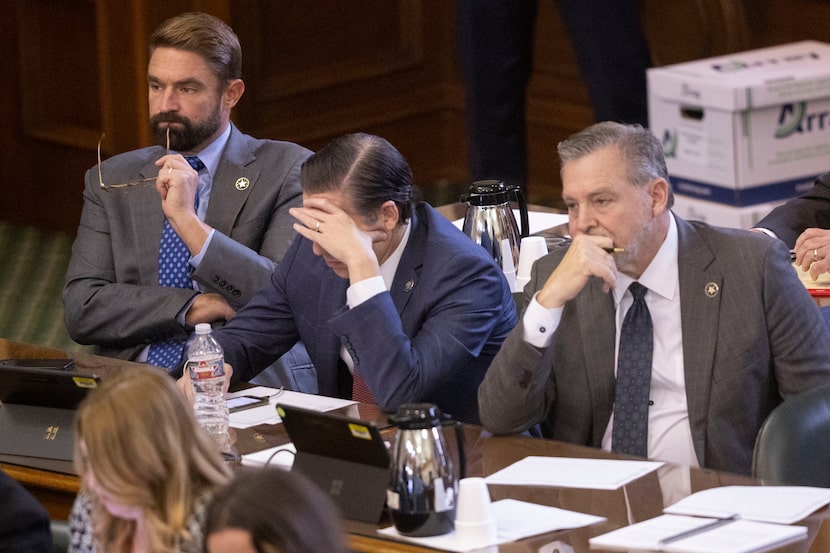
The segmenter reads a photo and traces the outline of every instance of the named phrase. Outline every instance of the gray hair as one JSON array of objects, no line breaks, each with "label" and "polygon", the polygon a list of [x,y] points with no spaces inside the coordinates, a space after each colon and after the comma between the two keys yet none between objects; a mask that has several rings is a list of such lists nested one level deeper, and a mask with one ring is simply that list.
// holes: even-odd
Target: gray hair
[{"label": "gray hair", "polygon": [[[662,144],[650,131],[637,124],[630,125],[613,122],[600,122],[572,135],[558,144],[557,149],[560,160],[560,166],[564,167],[568,162],[576,160],[610,146],[617,148],[627,165],[627,177],[630,183],[636,186],[645,186],[655,178],[663,178],[670,184]],[[674,198],[670,185],[669,192],[668,207],[672,207]]]}]

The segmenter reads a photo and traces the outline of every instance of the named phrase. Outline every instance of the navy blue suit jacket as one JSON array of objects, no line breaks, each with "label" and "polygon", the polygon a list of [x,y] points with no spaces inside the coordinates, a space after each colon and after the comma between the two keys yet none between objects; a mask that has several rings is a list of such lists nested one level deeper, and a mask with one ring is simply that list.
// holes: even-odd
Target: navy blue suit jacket
[{"label": "navy blue suit jacket", "polygon": [[301,339],[317,371],[318,390],[323,395],[349,397],[352,378],[340,360],[341,345],[345,345],[379,407],[392,412],[401,404],[411,402],[431,402],[461,421],[479,422],[476,389],[505,337],[517,322],[514,303],[500,267],[484,251],[426,203],[417,204],[411,221],[412,229],[391,288],[352,309],[347,309],[344,296],[349,282],[337,276],[312,250],[311,241],[298,236],[267,284],[226,326],[214,333],[224,349],[226,360],[234,366],[234,379],[250,379]]}]

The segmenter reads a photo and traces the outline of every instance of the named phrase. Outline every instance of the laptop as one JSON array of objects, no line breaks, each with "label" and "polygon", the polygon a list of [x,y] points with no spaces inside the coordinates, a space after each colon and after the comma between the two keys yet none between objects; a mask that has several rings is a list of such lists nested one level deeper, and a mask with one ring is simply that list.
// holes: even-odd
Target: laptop
[{"label": "laptop", "polygon": [[328,494],[339,508],[343,517],[369,523],[378,523],[383,512],[390,475],[390,454],[377,426],[372,423],[328,412],[320,412],[278,403],[277,409],[286,430],[296,449],[296,456],[291,469],[302,473]]},{"label": "laptop", "polygon": [[69,473],[73,473],[72,463],[74,442],[73,435],[73,423],[77,406],[90,390],[98,386],[100,379],[97,375],[80,374],[72,371],[17,364],[0,364],[0,461]]}]

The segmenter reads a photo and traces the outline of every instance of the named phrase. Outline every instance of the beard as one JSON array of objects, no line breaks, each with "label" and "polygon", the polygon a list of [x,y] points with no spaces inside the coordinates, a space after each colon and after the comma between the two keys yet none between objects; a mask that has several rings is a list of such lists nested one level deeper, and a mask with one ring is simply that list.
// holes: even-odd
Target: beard
[{"label": "beard", "polygon": [[192,151],[215,134],[220,127],[221,122],[220,111],[217,109],[201,122],[195,122],[175,112],[162,112],[150,117],[150,123],[155,142],[163,148],[167,146],[167,134],[168,126],[161,123],[178,123],[182,128],[169,127],[170,149],[179,152],[187,152]]}]

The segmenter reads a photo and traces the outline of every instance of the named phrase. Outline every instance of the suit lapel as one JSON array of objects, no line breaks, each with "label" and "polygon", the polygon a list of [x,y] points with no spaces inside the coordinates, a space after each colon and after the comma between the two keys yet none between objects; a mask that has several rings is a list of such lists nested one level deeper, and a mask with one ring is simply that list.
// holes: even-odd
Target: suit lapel
[{"label": "suit lapel", "polygon": [[593,446],[599,447],[611,415],[615,392],[614,358],[616,325],[613,295],[602,291],[602,282],[598,279],[591,279],[586,288],[579,296],[575,306],[582,336],[586,371],[589,383],[588,398],[594,407],[593,430]]},{"label": "suit lapel", "polygon": [[678,263],[681,309],[681,323],[683,340],[685,381],[690,425],[695,449],[700,463],[704,464],[706,425],[712,381],[714,346],[717,342],[721,293],[723,286],[723,275],[709,268],[716,257],[691,225],[677,218],[679,245]]},{"label": "suit lapel", "polygon": [[337,313],[346,308],[346,291],[350,281],[339,277],[327,267],[323,267],[324,274],[321,279],[321,296],[316,320],[317,332],[318,355],[333,367],[337,367],[340,357],[341,343],[339,338],[333,331],[329,322]]},{"label": "suit lapel", "polygon": [[412,296],[412,292],[418,284],[420,272],[423,264],[425,245],[427,241],[425,224],[419,221],[414,211],[410,223],[411,227],[410,236],[395,274],[390,291],[391,296],[399,314],[401,315]]},{"label": "suit lapel", "polygon": [[240,133],[236,127],[232,126],[229,138],[221,157],[216,173],[212,178],[210,202],[206,216],[206,222],[220,232],[230,237],[235,222],[239,213],[259,180],[260,174],[259,166],[255,164],[256,158],[251,149],[245,136]]},{"label": "suit lapel", "polygon": [[[165,218],[161,206],[161,200],[154,184],[149,184],[120,190],[109,191],[109,193],[125,194],[124,199],[127,203],[134,242],[131,249],[136,252],[137,264],[139,268],[141,282],[147,285],[158,285],[158,264],[159,246]],[[153,161],[148,162],[139,173],[142,178],[151,177],[159,174],[154,162],[157,157],[153,156]],[[160,148],[158,158],[165,153]]]}]

